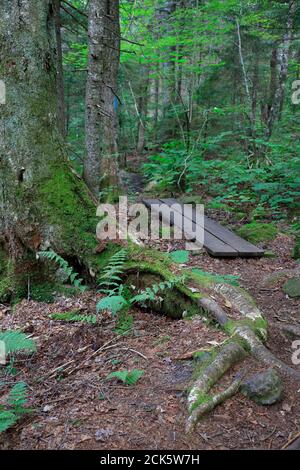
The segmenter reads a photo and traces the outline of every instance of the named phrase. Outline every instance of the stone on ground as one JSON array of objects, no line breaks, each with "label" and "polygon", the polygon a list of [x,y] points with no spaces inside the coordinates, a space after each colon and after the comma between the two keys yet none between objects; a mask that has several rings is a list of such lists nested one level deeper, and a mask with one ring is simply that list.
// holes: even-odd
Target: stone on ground
[{"label": "stone on ground", "polygon": [[283,389],[283,385],[282,380],[280,376],[276,370],[271,368],[264,372],[256,374],[247,379],[242,385],[241,390],[243,394],[258,404],[263,405],[270,405],[274,404],[278,402],[282,399]]},{"label": "stone on ground", "polygon": [[294,298],[300,297],[300,277],[296,277],[289,280],[284,284],[283,289],[284,293],[288,295],[289,297]]}]

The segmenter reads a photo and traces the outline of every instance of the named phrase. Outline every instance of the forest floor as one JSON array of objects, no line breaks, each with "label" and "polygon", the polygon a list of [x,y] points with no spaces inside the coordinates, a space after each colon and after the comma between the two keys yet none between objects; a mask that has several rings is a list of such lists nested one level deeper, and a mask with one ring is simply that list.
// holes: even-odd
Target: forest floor
[{"label": "forest floor", "polygon": [[[110,317],[105,318],[102,327],[64,323],[51,320],[48,314],[80,308],[83,313],[94,313],[98,294],[89,291],[76,298],[59,297],[53,305],[24,300],[13,311],[8,307],[0,305],[0,318],[3,329],[16,328],[23,329],[35,337],[39,350],[30,358],[19,358],[14,366],[21,372],[17,378],[12,377],[10,381],[25,380],[30,388],[30,406],[35,410],[0,438],[0,449],[177,449],[279,449],[300,430],[300,386],[285,378],[285,392],[283,402],[269,407],[258,406],[239,393],[201,421],[192,435],[187,436],[184,430],[187,417],[186,390],[192,377],[193,367],[192,362],[178,359],[184,354],[222,342],[226,338],[220,330],[207,327],[199,316],[189,320],[173,320],[148,312],[134,309],[134,324],[128,335],[120,336],[115,332],[116,324]],[[212,273],[238,275],[239,281],[253,296],[268,320],[300,324],[300,302],[289,298],[282,292],[280,279],[270,287],[265,281],[271,274],[300,267],[290,256],[293,241],[288,235],[279,234],[274,242],[267,245],[276,254],[276,258],[248,259],[214,259],[204,252],[191,257],[190,265]],[[292,342],[271,326],[267,346],[280,358],[291,366]],[[127,386],[106,378],[111,371],[142,369],[144,374],[135,386]],[[222,384],[229,383],[236,372],[242,367],[250,374],[265,368],[252,359],[247,358],[227,375]],[[65,376],[53,371],[69,361],[73,361]],[[160,249],[173,250],[175,245],[167,244]]]}]

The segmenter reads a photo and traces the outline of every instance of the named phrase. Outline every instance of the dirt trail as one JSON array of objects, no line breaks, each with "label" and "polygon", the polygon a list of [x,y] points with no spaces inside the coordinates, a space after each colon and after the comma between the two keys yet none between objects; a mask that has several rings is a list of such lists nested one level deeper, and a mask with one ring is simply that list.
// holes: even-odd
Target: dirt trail
[{"label": "dirt trail", "polygon": [[[31,388],[30,404],[37,411],[0,438],[1,449],[211,449],[280,448],[300,429],[299,385],[286,381],[284,401],[269,408],[260,407],[239,394],[214,410],[210,415],[200,422],[192,436],[185,436],[184,429],[187,415],[185,392],[192,375],[192,364],[187,361],[176,361],[177,357],[187,352],[209,347],[225,338],[222,332],[207,327],[200,318],[195,317],[192,321],[174,321],[149,312],[133,311],[134,321],[131,334],[119,338],[107,349],[84,363],[85,358],[109,341],[116,338],[115,323],[108,317],[102,327],[72,325],[55,322],[49,319],[49,313],[79,308],[88,313],[94,313],[97,295],[91,291],[76,299],[59,298],[53,305],[24,301],[18,305],[13,314],[0,306],[1,328],[25,328],[37,338],[38,352],[29,360],[20,360],[15,366],[22,371],[18,379],[25,379]],[[287,236],[279,235],[269,247],[276,253],[277,258],[220,260],[211,258],[205,253],[191,257],[190,264],[203,270],[221,274],[231,274],[239,276],[241,285],[249,290],[268,319],[300,323],[299,300],[291,300],[283,294],[280,283],[272,287],[265,287],[266,276],[284,269],[294,269],[299,265],[289,257],[293,241]],[[272,327],[267,345],[279,357],[291,366],[292,342]],[[136,385],[129,387],[107,379],[109,372],[123,370],[141,369],[145,374]],[[69,376],[48,378],[38,381],[52,370],[71,360],[82,366]],[[246,361],[249,373],[260,370],[261,366],[251,359]],[[223,385],[229,382],[241,365],[223,380]],[[89,345],[88,349],[82,353],[82,348]],[[164,247],[169,250],[174,247],[169,245]]]}]

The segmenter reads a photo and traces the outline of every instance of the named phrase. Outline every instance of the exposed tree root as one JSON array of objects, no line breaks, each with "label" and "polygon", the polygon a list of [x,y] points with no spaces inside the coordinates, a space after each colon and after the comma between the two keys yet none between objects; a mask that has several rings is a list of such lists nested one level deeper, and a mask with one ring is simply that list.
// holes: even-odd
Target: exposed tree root
[{"label": "exposed tree root", "polygon": [[215,406],[223,401],[236,389],[233,387],[226,391],[213,397],[207,395],[209,391],[224,374],[229,369],[234,365],[246,357],[246,352],[241,345],[235,342],[230,342],[224,344],[218,352],[215,358],[201,371],[200,375],[193,385],[188,396],[188,407],[190,414],[187,429],[190,430],[195,426],[197,419],[203,415],[207,411],[211,411]]},{"label": "exposed tree root", "polygon": [[[216,284],[213,289],[224,297],[224,299],[229,301],[232,305],[241,315],[241,320],[236,321],[228,320],[227,315],[215,300],[207,298],[198,299],[198,305],[207,310],[210,314],[228,333],[232,334],[236,342],[232,341],[226,344],[222,347],[213,361],[206,367],[202,370],[200,375],[193,385],[188,397],[188,407],[190,414],[188,420],[186,429],[188,432],[192,431],[200,418],[230,397],[237,393],[241,383],[241,379],[236,379],[229,388],[213,396],[208,395],[209,391],[224,374],[228,369],[242,359],[249,353],[257,360],[269,366],[274,366],[295,379],[300,380],[300,373],[283,362],[279,359],[267,349],[263,342],[267,337],[267,323],[264,319],[262,314],[255,304],[251,297],[241,289],[225,284]],[[295,333],[296,328],[287,328]]]},{"label": "exposed tree root", "polygon": [[202,308],[208,311],[210,315],[214,318],[219,325],[223,327],[225,326],[228,320],[227,314],[226,313],[215,300],[208,298],[199,298],[198,301],[198,305]]},{"label": "exposed tree root", "polygon": [[186,428],[186,432],[191,432],[201,417],[213,410],[214,408],[233,396],[238,392],[241,385],[241,378],[236,378],[230,386],[225,390],[209,398],[192,411],[188,419]]},{"label": "exposed tree root", "polygon": [[254,301],[248,293],[242,289],[228,284],[221,283],[217,283],[214,287],[214,291],[221,294],[225,299],[229,300],[232,305],[238,310],[243,317],[253,321],[263,318],[262,314],[256,305]]},{"label": "exposed tree root", "polygon": [[245,341],[250,350],[252,356],[258,360],[270,366],[274,366],[295,379],[300,380],[300,372],[292,368],[279,359],[270,351],[269,351],[256,335],[250,327],[244,326],[239,326],[234,330],[238,336]]}]

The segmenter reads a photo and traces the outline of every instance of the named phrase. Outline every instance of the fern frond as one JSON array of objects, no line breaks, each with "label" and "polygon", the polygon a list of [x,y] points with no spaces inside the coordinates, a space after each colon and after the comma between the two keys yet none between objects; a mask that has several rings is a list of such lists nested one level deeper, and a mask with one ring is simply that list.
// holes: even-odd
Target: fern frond
[{"label": "fern frond", "polygon": [[42,251],[37,253],[37,257],[40,257],[48,260],[53,261],[61,268],[72,284],[82,292],[86,291],[86,287],[82,284],[84,279],[78,278],[79,274],[75,272],[71,266],[69,266],[68,262],[52,250],[49,251]]},{"label": "fern frond", "polygon": [[4,432],[16,423],[20,417],[27,413],[30,413],[32,410],[25,408],[27,401],[27,385],[23,382],[19,382],[13,386],[13,387],[10,391],[5,404],[0,406],[0,432]]},{"label": "fern frond", "polygon": [[110,258],[109,262],[103,271],[99,279],[99,292],[107,294],[111,296],[115,294],[120,285],[122,281],[122,276],[124,273],[125,265],[127,258],[127,250],[121,249]]},{"label": "fern frond", "polygon": [[12,411],[2,410],[0,408],[0,433],[5,431],[15,424],[16,423],[18,418],[17,418],[16,414]]},{"label": "fern frond", "polygon": [[12,331],[10,330],[5,332],[0,332],[0,341],[3,341],[5,345],[5,350],[7,354],[14,353],[21,351],[25,351],[34,352],[36,351],[36,346],[35,342],[31,339],[27,338],[27,335],[19,331]]},{"label": "fern frond", "polygon": [[137,303],[144,303],[148,301],[154,301],[157,299],[157,295],[161,292],[167,289],[172,289],[175,285],[180,283],[183,282],[184,277],[174,277],[174,278],[167,281],[152,285],[151,287],[147,287],[146,289],[141,291],[135,296],[130,299],[130,303],[132,304]]},{"label": "fern frond", "polygon": [[23,382],[18,382],[10,391],[7,400],[8,405],[9,405],[17,409],[17,410],[21,410],[23,408],[27,401],[27,385]]},{"label": "fern frond", "polygon": [[75,312],[65,312],[61,313],[55,313],[51,315],[50,316],[51,319],[59,321],[72,322],[78,322],[91,324],[95,324],[97,323],[97,319],[96,315],[87,315],[79,314]]}]

